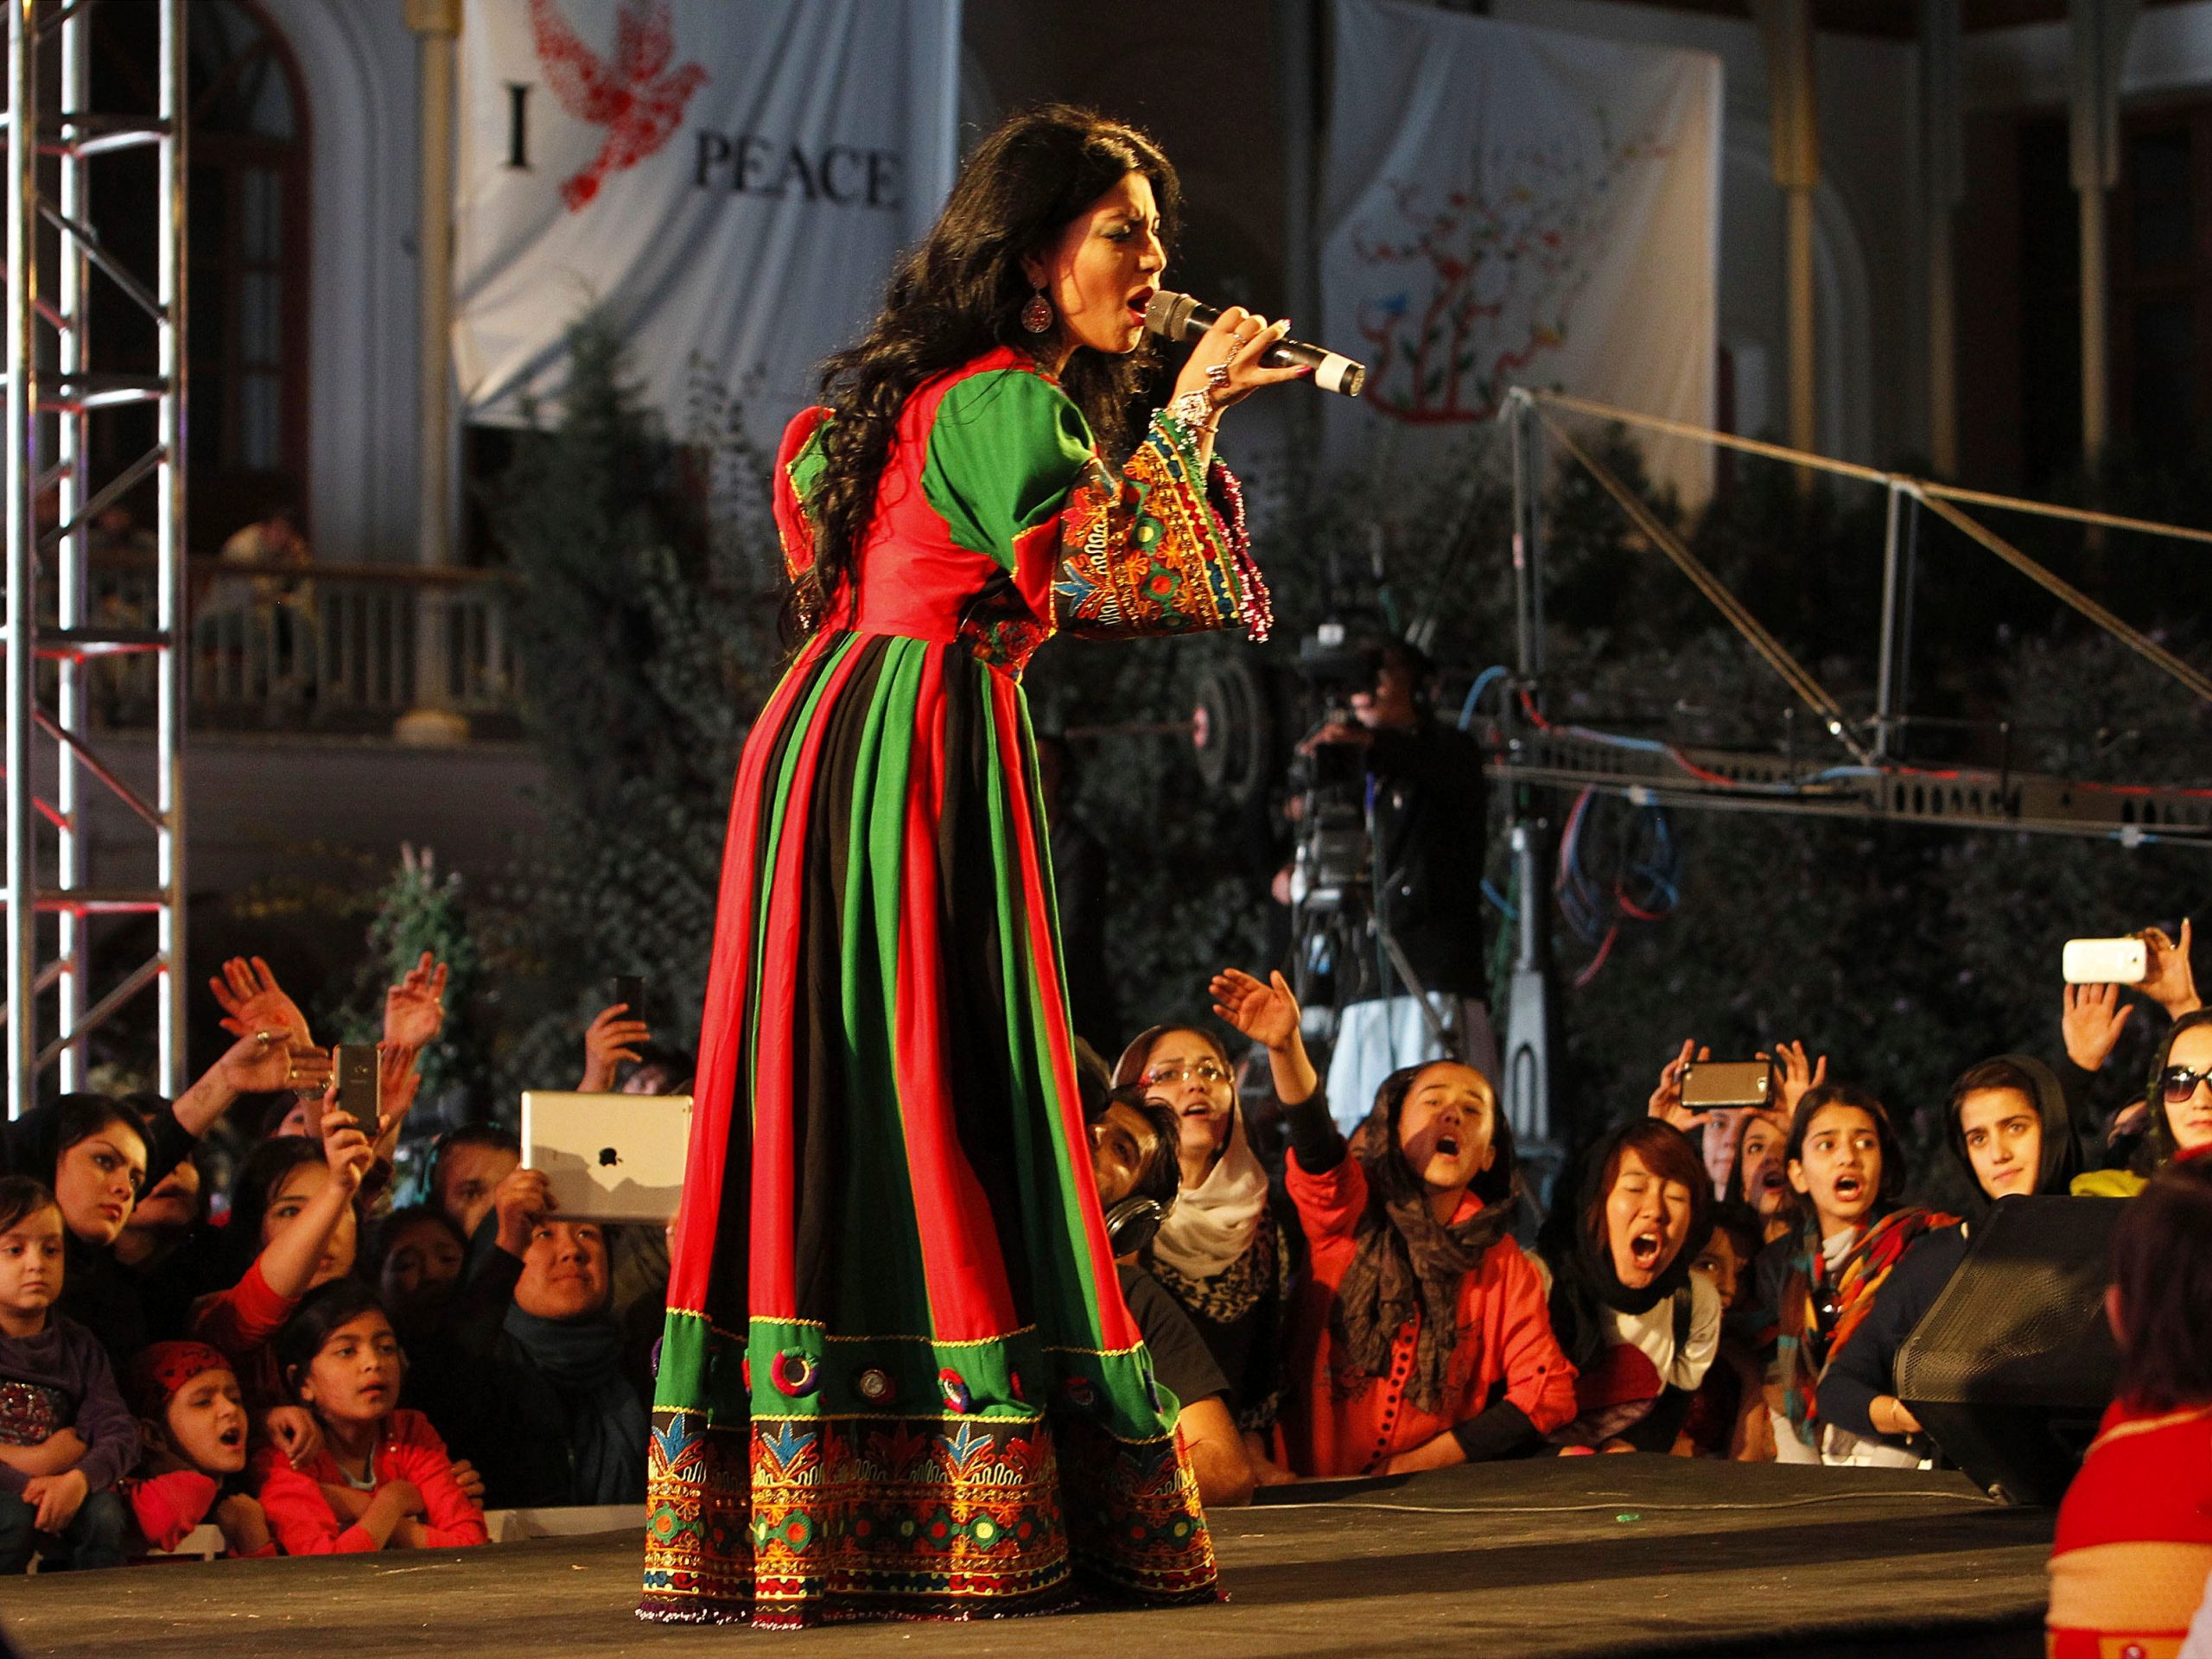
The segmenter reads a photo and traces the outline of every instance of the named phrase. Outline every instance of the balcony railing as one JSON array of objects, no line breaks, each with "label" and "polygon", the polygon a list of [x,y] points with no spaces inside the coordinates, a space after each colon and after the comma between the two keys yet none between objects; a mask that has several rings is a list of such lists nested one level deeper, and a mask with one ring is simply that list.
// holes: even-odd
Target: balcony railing
[{"label": "balcony railing", "polygon": [[[507,628],[507,603],[513,579],[504,572],[385,565],[277,566],[199,557],[189,560],[189,708],[192,724],[202,728],[321,730],[344,734],[385,734],[400,715],[424,703],[418,677],[427,669],[442,679],[442,706],[467,716],[480,735],[506,735],[518,729],[518,667]],[[149,625],[154,613],[155,572],[151,558],[113,554],[92,562],[92,626],[118,631]],[[118,729],[151,724],[155,703],[152,660],[126,653],[101,658],[87,675],[95,720]],[[427,663],[417,647],[426,628],[443,634],[442,646]]]}]

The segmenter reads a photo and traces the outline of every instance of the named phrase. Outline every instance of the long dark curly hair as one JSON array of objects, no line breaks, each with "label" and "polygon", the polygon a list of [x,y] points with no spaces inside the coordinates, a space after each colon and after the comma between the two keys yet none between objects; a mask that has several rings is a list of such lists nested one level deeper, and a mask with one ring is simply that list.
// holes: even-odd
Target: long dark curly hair
[{"label": "long dark curly hair", "polygon": [[[902,261],[888,286],[883,308],[861,341],[828,359],[822,379],[822,402],[836,416],[822,431],[826,471],[809,507],[816,528],[814,563],[795,585],[784,607],[785,636],[794,644],[814,630],[854,574],[856,552],[868,528],[901,409],[922,383],[1004,344],[1033,348],[1039,338],[1023,330],[1018,317],[1033,293],[1020,261],[1049,247],[1079,213],[1132,171],[1149,179],[1160,217],[1162,243],[1171,245],[1181,202],[1177,175],[1157,144],[1141,130],[1084,108],[1047,104],[1014,114],[982,139],[965,163],[943,213],[925,240]],[[1154,355],[1149,343],[1123,357],[1077,350],[1058,377],[1101,443],[1116,445],[1124,434],[1128,408]]]}]

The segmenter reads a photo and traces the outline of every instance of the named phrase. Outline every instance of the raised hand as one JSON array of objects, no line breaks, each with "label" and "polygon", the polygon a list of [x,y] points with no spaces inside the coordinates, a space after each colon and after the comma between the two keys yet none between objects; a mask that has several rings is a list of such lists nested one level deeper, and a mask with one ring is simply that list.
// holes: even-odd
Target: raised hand
[{"label": "raised hand", "polygon": [[1710,1061],[1710,1047],[1698,1046],[1694,1039],[1685,1039],[1676,1055],[1663,1065],[1658,1081],[1647,1103],[1648,1114],[1685,1133],[1706,1125],[1712,1114],[1694,1112],[1682,1105],[1682,1077],[1691,1065]]},{"label": "raised hand", "polygon": [[1273,1052],[1287,1052],[1300,1035],[1300,1009],[1285,977],[1278,971],[1270,975],[1270,982],[1265,984],[1241,970],[1228,969],[1212,977],[1208,986],[1215,1014],[1248,1038]]},{"label": "raised hand", "polygon": [[2067,984],[2063,989],[2062,1033],[2068,1058],[2081,1070],[2094,1073],[2101,1068],[2117,1043],[2133,1007],[2120,1002],[2120,987],[2114,984]]},{"label": "raised hand", "polygon": [[2147,959],[2145,979],[2138,988],[2164,1007],[2170,1016],[2177,1019],[2203,1006],[2196,988],[2190,959],[2192,935],[2190,920],[2185,917],[2180,925],[2179,939],[2171,939],[2158,927],[2146,928],[2140,936],[2145,944]]},{"label": "raised hand", "polygon": [[336,1084],[334,1078],[323,1095],[320,1122],[326,1163],[334,1185],[348,1196],[357,1192],[376,1159],[372,1140],[356,1123],[352,1115],[336,1105]]},{"label": "raised hand", "polygon": [[272,1091],[286,1088],[309,1092],[322,1086],[331,1074],[328,1052],[304,1044],[290,1046],[284,1033],[264,1029],[245,1033],[217,1062],[214,1069],[231,1089],[238,1093]]},{"label": "raised hand", "polygon": [[1782,1123],[1785,1126],[1794,1118],[1799,1102],[1810,1089],[1825,1084],[1827,1076],[1827,1056],[1820,1056],[1816,1062],[1810,1061],[1804,1044],[1801,1040],[1776,1044],[1772,1057],[1781,1071],[1777,1106]]},{"label": "raised hand", "polygon": [[640,1057],[636,1046],[650,1040],[649,1027],[640,1020],[620,1017],[629,1011],[627,1004],[617,1003],[600,1011],[584,1033],[587,1063],[579,1087],[581,1092],[607,1092],[613,1087],[618,1065],[624,1061],[637,1062]]},{"label": "raised hand", "polygon": [[448,976],[448,965],[435,962],[431,952],[425,950],[417,964],[385,993],[383,1038],[384,1044],[420,1050],[436,1039],[442,1029],[443,1017],[442,999]]},{"label": "raised hand", "polygon": [[496,1246],[519,1258],[525,1255],[538,1220],[556,1208],[546,1174],[543,1171],[518,1166],[494,1187],[492,1202],[497,1218]]},{"label": "raised hand", "polygon": [[282,989],[265,961],[257,957],[250,959],[233,957],[225,963],[220,975],[210,980],[211,989],[226,1015],[222,1027],[237,1036],[249,1037],[265,1031],[296,1047],[313,1047],[313,1039],[306,1019],[295,1001]]}]

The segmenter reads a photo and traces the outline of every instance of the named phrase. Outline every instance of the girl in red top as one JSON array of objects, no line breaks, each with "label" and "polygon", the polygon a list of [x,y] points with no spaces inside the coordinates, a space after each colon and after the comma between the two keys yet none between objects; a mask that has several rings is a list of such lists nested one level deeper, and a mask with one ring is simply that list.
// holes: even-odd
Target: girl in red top
[{"label": "girl in red top", "polygon": [[297,1402],[313,1413],[321,1431],[322,1448],[299,1468],[279,1449],[264,1446],[252,1459],[258,1496],[277,1542],[288,1554],[366,1552],[390,1548],[442,1548],[486,1543],[488,1537],[480,1510],[461,1491],[442,1440],[421,1413],[395,1408],[405,1362],[377,1294],[356,1281],[338,1280],[308,1294],[274,1344],[283,1378]]},{"label": "girl in red top", "polygon": [[2177,1164],[2156,1175],[2121,1215],[2113,1241],[2113,1281],[2107,1294],[2107,1312],[2122,1356],[2114,1400],[2059,1510],[2050,1572],[2047,1649],[2052,1659],[2096,1659],[2116,1653],[2169,1659],[2178,1654],[2212,1571],[2212,1327],[2203,1313],[2212,1303],[2212,1163]]},{"label": "girl in red top", "polygon": [[1509,1234],[1517,1186],[1512,1140],[1487,1079],[1472,1068],[1442,1061],[1400,1071],[1385,1082],[1352,1149],[1333,1123],[1299,1035],[1300,1007],[1280,973],[1269,986],[1230,969],[1211,982],[1216,1014],[1266,1047],[1293,1141],[1285,1182],[1312,1249],[1310,1271],[1297,1296],[1289,1372],[1294,1401],[1282,1424],[1290,1468],[1305,1476],[1400,1473],[1526,1452],[1575,1414],[1574,1371],[1552,1335],[1541,1276]]}]

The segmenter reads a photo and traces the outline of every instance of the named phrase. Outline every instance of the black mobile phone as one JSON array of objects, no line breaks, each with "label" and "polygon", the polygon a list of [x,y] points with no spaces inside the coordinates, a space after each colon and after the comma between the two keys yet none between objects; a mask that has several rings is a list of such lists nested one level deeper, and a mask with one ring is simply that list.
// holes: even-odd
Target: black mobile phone
[{"label": "black mobile phone", "polygon": [[613,1002],[626,1005],[626,1018],[641,1020],[644,1017],[645,979],[641,975],[618,975],[612,979]]},{"label": "black mobile phone", "polygon": [[336,1103],[340,1109],[348,1114],[363,1134],[373,1141],[380,1131],[380,1079],[378,1049],[372,1044],[340,1044],[333,1050],[333,1069],[338,1083]]}]

